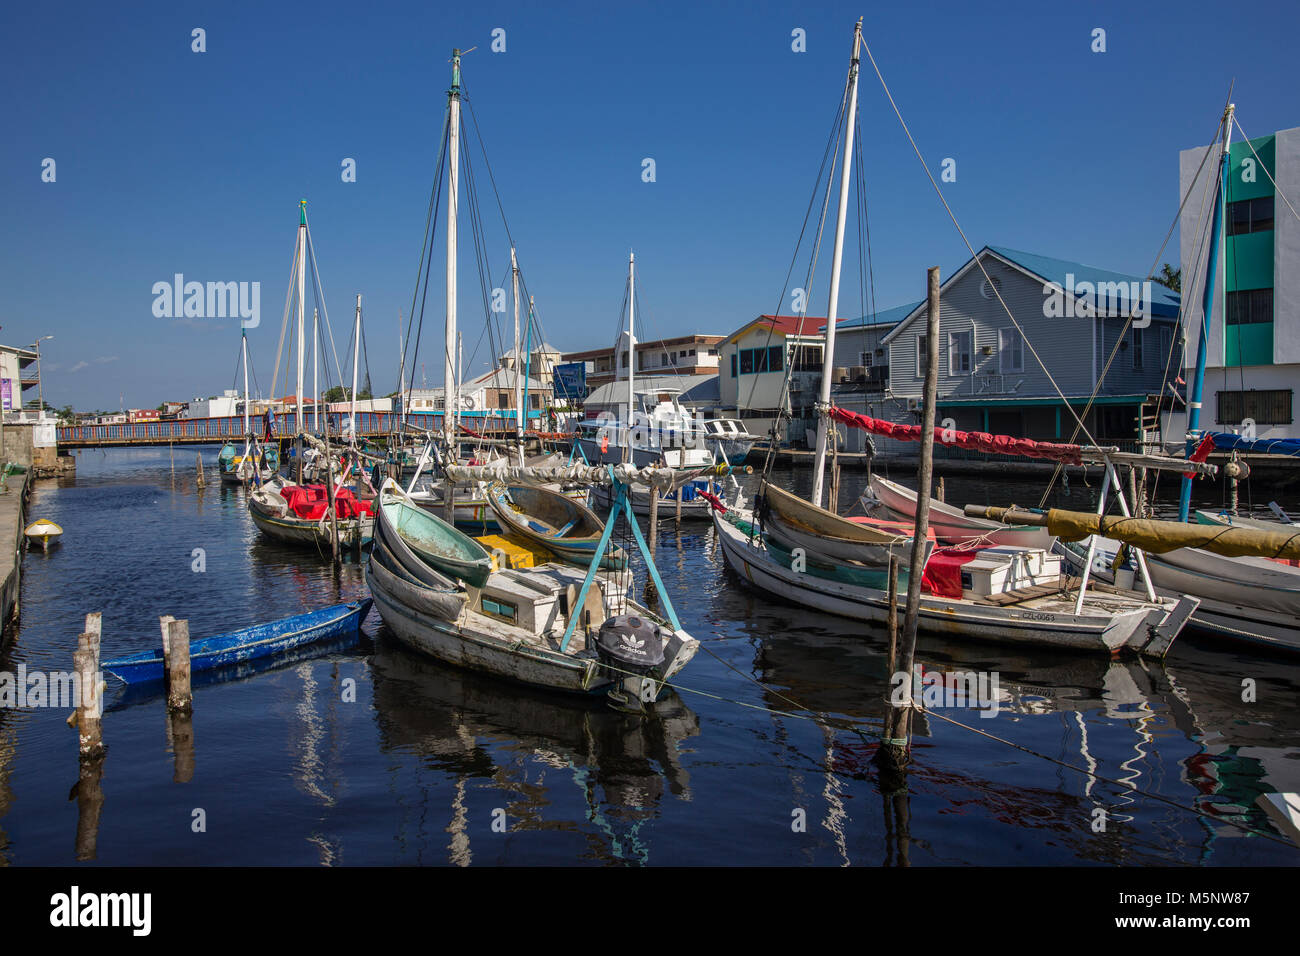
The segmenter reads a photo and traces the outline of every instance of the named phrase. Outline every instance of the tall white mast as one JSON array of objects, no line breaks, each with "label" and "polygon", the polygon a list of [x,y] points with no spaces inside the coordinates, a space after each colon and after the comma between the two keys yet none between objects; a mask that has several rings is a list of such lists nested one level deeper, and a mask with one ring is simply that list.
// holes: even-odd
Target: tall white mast
[{"label": "tall white mast", "polygon": [[518,443],[519,464],[523,465],[523,445],[524,427],[522,361],[520,329],[520,310],[519,277],[515,248],[511,247],[511,255],[514,307],[514,360],[513,364],[516,419],[516,435]]},{"label": "tall white mast", "polygon": [[251,433],[249,409],[248,378],[248,360],[247,353],[246,332],[241,327],[241,345],[243,365],[244,409],[243,421],[245,438],[245,458],[249,453],[249,437]]},{"label": "tall white mast", "polygon": [[320,432],[320,396],[318,378],[318,355],[319,351],[318,338],[319,319],[318,310],[313,309],[313,359],[312,363],[313,377],[313,395],[314,429],[319,435]]},{"label": "tall white mast", "polygon": [[463,360],[463,337],[461,333],[457,332],[456,340],[457,348],[455,401],[454,416],[455,434],[458,435],[461,406],[461,383]]},{"label": "tall white mast", "polygon": [[853,155],[853,136],[855,124],[857,83],[859,68],[859,50],[861,42],[861,18],[855,26],[852,56],[847,90],[848,102],[844,135],[844,150],[829,297],[818,418],[816,454],[810,502],[819,508],[822,504],[825,459],[828,441],[828,422],[825,412],[830,403],[834,361],[834,349],[842,255]]},{"label": "tall white mast", "polygon": [[307,226],[305,209],[306,201],[302,200],[300,204],[300,225],[298,233],[297,259],[298,263],[297,284],[297,354],[296,403],[296,427],[298,435],[304,433],[303,402],[304,380],[304,337],[306,232]]},{"label": "tall white mast", "polygon": [[444,387],[444,436],[450,451],[454,435],[454,419],[458,410],[453,403],[459,402],[459,385],[454,351],[457,343],[456,286],[458,185],[460,92],[460,49],[453,49],[452,86],[448,92],[449,102],[448,132],[449,176],[447,219],[447,262]]},{"label": "tall white mast", "polygon": [[627,414],[627,418],[624,424],[624,453],[623,462],[634,459],[631,450],[631,437],[634,402],[635,341],[634,326],[635,304],[634,253],[630,252],[628,280],[629,287],[628,338]]},{"label": "tall white mast", "polygon": [[[400,420],[402,424],[407,420],[409,399],[407,392],[404,368],[405,352],[405,341],[402,330],[402,315],[399,309],[399,397],[401,404],[401,413]],[[399,427],[399,440],[401,436]]]},{"label": "tall white mast", "polygon": [[351,397],[350,416],[350,432],[351,440],[355,445],[356,437],[356,406],[358,375],[358,365],[360,345],[361,325],[361,294],[357,294],[356,301],[356,313],[354,333],[354,356]]}]

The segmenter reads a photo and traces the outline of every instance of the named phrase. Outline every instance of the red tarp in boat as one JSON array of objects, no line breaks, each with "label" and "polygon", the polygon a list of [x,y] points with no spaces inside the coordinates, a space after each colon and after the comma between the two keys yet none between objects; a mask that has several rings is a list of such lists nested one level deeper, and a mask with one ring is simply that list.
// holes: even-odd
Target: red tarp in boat
[{"label": "red tarp in boat", "polygon": [[[1067,464],[1081,465],[1081,449],[1079,445],[1051,443],[982,432],[967,432],[934,427],[934,435],[937,443],[993,454],[1002,454],[1051,460]],[[922,436],[921,426],[893,423],[832,406],[828,414],[835,421],[876,434],[904,441],[920,441]]]},{"label": "red tarp in boat", "polygon": [[933,552],[924,567],[922,577],[922,590],[933,595],[950,598],[961,598],[963,593],[961,567],[975,559],[977,552],[972,550],[937,549]]}]

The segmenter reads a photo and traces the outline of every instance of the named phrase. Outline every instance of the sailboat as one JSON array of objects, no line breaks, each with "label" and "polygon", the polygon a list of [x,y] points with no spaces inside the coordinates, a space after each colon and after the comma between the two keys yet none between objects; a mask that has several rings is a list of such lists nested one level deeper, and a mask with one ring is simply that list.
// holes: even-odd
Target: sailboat
[{"label": "sailboat", "polygon": [[267,480],[277,472],[280,466],[278,445],[259,446],[251,426],[250,415],[250,400],[248,382],[248,352],[246,330],[241,326],[241,363],[243,371],[243,418],[244,448],[241,456],[233,442],[226,442],[218,454],[218,470],[223,484],[248,484]]},{"label": "sailboat", "polygon": [[[1061,572],[1061,558],[1041,548],[991,547],[927,562],[930,592],[921,596],[918,621],[922,629],[960,637],[1107,653],[1126,651],[1163,658],[1197,602],[1192,599],[1171,600],[1107,592],[1086,602],[1083,588],[1072,588]],[[810,501],[796,506],[791,496],[765,481],[760,487],[762,508],[746,510],[740,502],[714,511],[714,527],[728,565],[745,581],[760,591],[812,608],[860,620],[883,623],[892,609],[888,591],[870,583],[847,581],[833,570],[836,557],[852,552],[866,569],[879,568],[897,542],[848,542],[844,519],[821,507],[830,420],[837,410],[830,403],[841,265],[853,155],[861,27],[860,20],[854,30],[852,57],[847,81],[841,176],[827,318],[813,486]],[[797,564],[782,554],[793,555],[788,529],[803,514],[798,545],[809,558],[826,560]],[[869,427],[873,420],[842,411],[833,419],[856,427]],[[1079,446],[1062,446],[1062,454],[1079,455]],[[774,513],[778,520],[771,528],[765,523]]]},{"label": "sailboat", "polygon": [[[1196,597],[1200,604],[1191,621],[1194,627],[1216,637],[1286,652],[1300,652],[1300,568],[1262,556],[1231,556],[1196,547],[1183,547],[1147,556],[1152,584],[1160,594],[1183,593]],[[1187,405],[1187,461],[1204,461],[1212,450],[1291,455],[1300,454],[1300,441],[1257,441],[1234,435],[1200,431],[1200,415],[1219,256],[1230,175],[1230,144],[1235,105],[1228,103],[1224,113],[1214,201],[1201,302],[1196,364]],[[1111,538],[1093,535],[1077,545],[1059,545],[1060,553],[1076,566],[1107,579],[1121,544]],[[1179,522],[1189,521],[1192,477],[1185,471],[1180,487]],[[1250,524],[1198,512],[1197,521],[1227,528]],[[1277,530],[1291,530],[1279,524]]]},{"label": "sailboat", "polygon": [[[342,548],[359,549],[370,541],[373,531],[371,501],[359,497],[340,480],[348,469],[328,446],[328,431],[324,442],[307,435],[303,395],[305,368],[305,311],[306,273],[310,242],[305,199],[301,203],[291,290],[296,288],[297,387],[295,425],[297,436],[295,453],[292,463],[301,475],[305,465],[305,451],[310,447],[319,465],[318,472],[324,483],[295,482],[278,474],[261,483],[247,498],[251,518],[260,531],[270,537],[289,544],[310,545],[323,552],[332,551],[336,539]],[[282,343],[291,317],[287,310],[281,336]]]},{"label": "sailboat", "polygon": [[[700,644],[682,627],[628,506],[625,484],[615,496],[616,511],[603,524],[585,571],[558,563],[520,570],[491,570],[484,549],[434,513],[420,510],[391,478],[382,486],[376,518],[376,545],[367,564],[366,577],[376,607],[388,629],[406,646],[438,660],[512,681],[577,694],[604,694],[619,709],[640,711],[663,696],[669,680],[692,659]],[[456,215],[458,188],[461,78],[459,49],[452,55],[452,85],[448,92],[447,146],[449,159],[446,348],[445,389],[450,396],[457,378],[450,347],[456,342]],[[664,614],[656,614],[632,598],[628,573],[601,572],[601,558],[609,551],[615,518],[625,513],[654,582]],[[490,480],[498,475],[460,474],[476,470],[451,460],[443,465],[446,486]],[[455,454],[454,401],[443,416],[443,451]],[[434,451],[430,444],[421,455],[422,464]]]}]

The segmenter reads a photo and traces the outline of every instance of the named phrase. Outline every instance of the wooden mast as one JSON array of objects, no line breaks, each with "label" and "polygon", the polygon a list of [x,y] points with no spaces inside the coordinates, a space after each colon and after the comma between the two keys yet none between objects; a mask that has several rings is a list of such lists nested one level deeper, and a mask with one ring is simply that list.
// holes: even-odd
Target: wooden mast
[{"label": "wooden mast", "polygon": [[853,140],[856,112],[856,98],[861,42],[861,18],[855,26],[847,93],[848,102],[844,132],[844,146],[836,231],[835,236],[824,348],[824,356],[818,413],[816,454],[810,502],[820,507],[822,502],[828,431],[826,410],[829,406],[834,364],[834,348],[843,245],[850,183],[852,174]]}]

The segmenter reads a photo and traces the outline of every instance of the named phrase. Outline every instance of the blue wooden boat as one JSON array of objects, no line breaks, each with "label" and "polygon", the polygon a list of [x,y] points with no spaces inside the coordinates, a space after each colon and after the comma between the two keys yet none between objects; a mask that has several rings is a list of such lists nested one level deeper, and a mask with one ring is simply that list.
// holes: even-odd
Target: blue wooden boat
[{"label": "blue wooden boat", "polygon": [[[367,598],[360,601],[336,605],[266,624],[255,625],[238,631],[192,641],[190,650],[191,674],[273,655],[280,652],[354,632],[359,628],[370,608],[373,599]],[[102,668],[129,684],[162,681],[164,677],[164,659],[161,647],[103,663]]]}]

